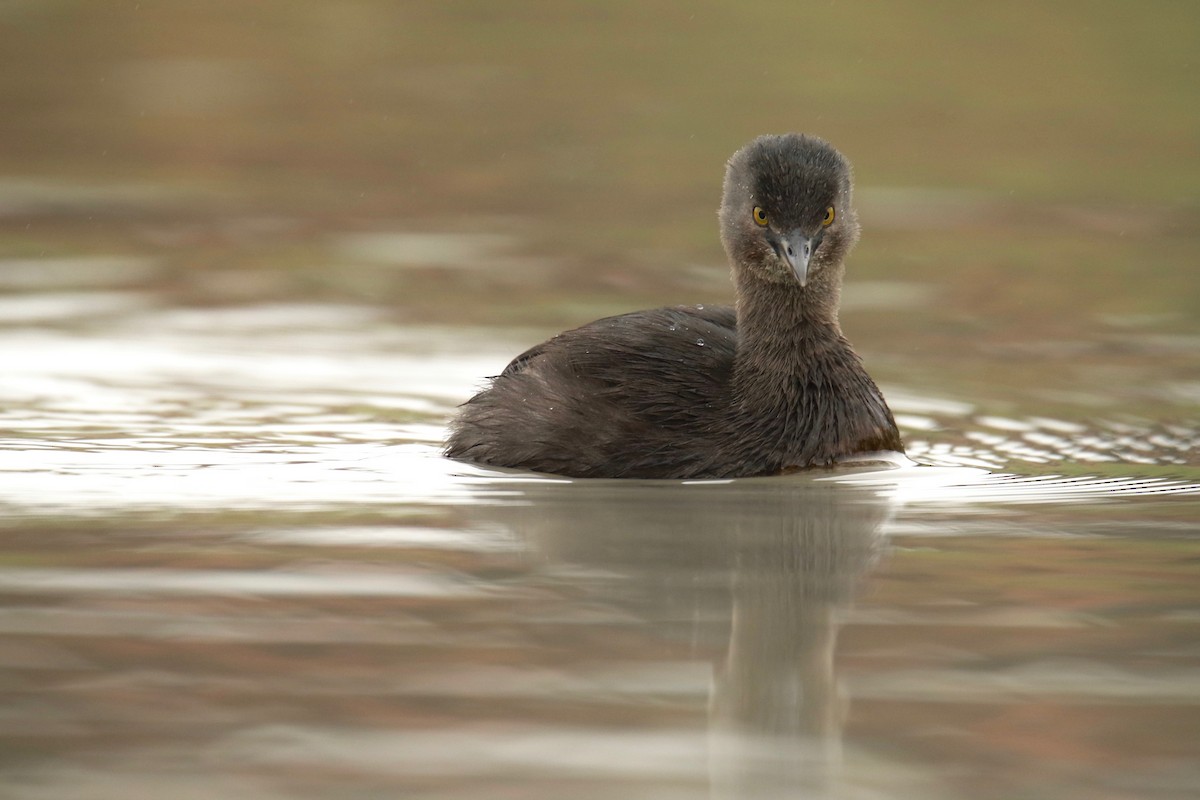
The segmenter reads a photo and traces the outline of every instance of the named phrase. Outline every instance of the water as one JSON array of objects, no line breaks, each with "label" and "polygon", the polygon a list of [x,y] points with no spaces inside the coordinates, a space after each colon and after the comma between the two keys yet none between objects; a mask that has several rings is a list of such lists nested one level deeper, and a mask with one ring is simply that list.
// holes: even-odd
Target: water
[{"label": "water", "polygon": [[[840,5],[781,20],[778,7],[619,7],[583,14],[537,3],[496,12],[487,4],[214,4],[206,16],[173,6],[0,3],[0,22],[20,27],[0,61],[0,623],[0,796],[18,798],[443,798],[1188,798],[1200,787],[1200,313],[1197,288],[1194,10],[1162,9],[1131,24],[1120,6],[997,8],[947,24],[935,6],[858,17]],[[752,134],[796,128],[826,134],[856,162],[864,240],[851,259],[841,319],[896,412],[912,460],[853,464],[836,471],[737,481],[575,481],[448,462],[438,448],[452,409],[512,356],[557,330],[609,313],[666,303],[727,302],[730,291],[713,221],[723,158]]]},{"label": "water", "polygon": [[[396,794],[403,796],[767,797],[788,796],[1088,796],[1117,787],[1133,796],[1184,796],[1197,779],[1196,523],[1200,489],[1186,464],[1169,478],[1118,460],[1120,477],[1004,473],[981,467],[1024,448],[1085,447],[1096,456],[1146,441],[1162,466],[1195,460],[1194,431],[1075,430],[1049,420],[960,419],[977,435],[954,447],[909,434],[921,466],[875,463],[817,475],[721,482],[572,481],[474,468],[441,459],[436,447],[453,404],[520,347],[521,333],[390,324],[370,307],[310,303],[185,311],[127,291],[118,317],[83,315],[69,295],[41,292],[22,296],[58,327],[15,322],[0,334],[6,380],[0,495],[6,518],[0,584],[5,680],[5,782],[15,797],[101,797],[159,792],[261,797]],[[969,407],[896,393],[900,418],[945,423]]]}]

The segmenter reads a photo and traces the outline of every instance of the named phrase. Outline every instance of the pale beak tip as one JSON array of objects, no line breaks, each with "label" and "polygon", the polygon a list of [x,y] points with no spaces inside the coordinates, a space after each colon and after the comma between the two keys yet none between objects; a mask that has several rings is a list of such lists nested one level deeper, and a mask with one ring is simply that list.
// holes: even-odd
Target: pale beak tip
[{"label": "pale beak tip", "polygon": [[812,240],[798,231],[796,231],[784,238],[784,252],[786,260],[792,268],[801,287],[806,285],[810,259],[813,251]]}]

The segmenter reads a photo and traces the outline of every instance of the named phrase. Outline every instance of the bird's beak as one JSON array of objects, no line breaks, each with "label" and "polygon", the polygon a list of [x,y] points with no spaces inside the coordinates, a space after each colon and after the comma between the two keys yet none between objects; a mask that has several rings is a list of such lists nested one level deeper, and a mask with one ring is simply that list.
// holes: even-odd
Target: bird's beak
[{"label": "bird's beak", "polygon": [[782,247],[784,256],[794,272],[801,287],[806,285],[809,263],[813,248],[812,240],[799,230],[795,230],[783,237]]}]

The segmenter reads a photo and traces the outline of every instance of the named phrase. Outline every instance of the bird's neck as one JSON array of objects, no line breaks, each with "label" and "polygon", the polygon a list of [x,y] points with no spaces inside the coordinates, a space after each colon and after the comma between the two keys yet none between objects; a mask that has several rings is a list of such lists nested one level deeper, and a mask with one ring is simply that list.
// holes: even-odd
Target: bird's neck
[{"label": "bird's neck", "polygon": [[731,429],[737,447],[745,448],[744,462],[765,474],[792,467],[828,464],[851,453],[902,449],[899,435],[885,401],[840,330],[836,314],[840,276],[839,270],[825,273],[825,282],[803,286],[762,282],[751,276],[739,276],[737,316],[737,347],[730,387],[734,411]]},{"label": "bird's neck", "polygon": [[799,376],[820,365],[830,348],[845,347],[837,317],[837,308],[840,292],[840,275],[830,283],[811,283],[807,286],[769,282],[742,272],[736,276],[738,292],[737,313],[738,346],[735,364],[735,382],[760,379],[772,375]]}]

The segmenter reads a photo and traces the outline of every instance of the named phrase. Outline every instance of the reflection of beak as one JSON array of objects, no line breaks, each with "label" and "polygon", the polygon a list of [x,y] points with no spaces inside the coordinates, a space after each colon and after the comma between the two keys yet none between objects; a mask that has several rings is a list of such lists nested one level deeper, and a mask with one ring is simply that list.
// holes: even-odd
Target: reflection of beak
[{"label": "reflection of beak", "polygon": [[783,239],[783,250],[785,258],[793,269],[799,283],[802,287],[806,285],[809,263],[813,249],[812,240],[797,229],[786,235]]}]

